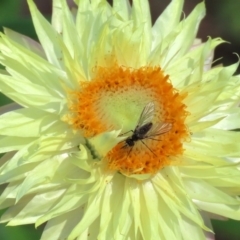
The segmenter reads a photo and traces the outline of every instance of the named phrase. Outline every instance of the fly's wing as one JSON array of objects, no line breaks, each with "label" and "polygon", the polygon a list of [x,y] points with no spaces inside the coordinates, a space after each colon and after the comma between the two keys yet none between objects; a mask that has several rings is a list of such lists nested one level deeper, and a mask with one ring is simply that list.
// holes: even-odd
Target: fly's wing
[{"label": "fly's wing", "polygon": [[158,123],[154,124],[147,134],[146,138],[147,137],[148,137],[160,135],[166,133],[171,130],[172,126],[172,124],[170,123]]},{"label": "fly's wing", "polygon": [[144,108],[142,112],[138,121],[138,123],[136,127],[136,130],[139,129],[139,128],[147,123],[151,122],[152,119],[154,114],[154,104],[153,102],[149,102]]}]

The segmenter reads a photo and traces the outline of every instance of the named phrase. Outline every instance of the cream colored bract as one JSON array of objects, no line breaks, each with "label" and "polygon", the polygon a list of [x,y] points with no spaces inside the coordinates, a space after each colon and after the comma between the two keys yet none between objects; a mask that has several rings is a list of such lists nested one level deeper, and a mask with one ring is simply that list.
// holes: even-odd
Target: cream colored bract
[{"label": "cream colored bract", "polygon": [[[104,0],[76,0],[79,9],[70,11],[65,0],[53,0],[53,9],[52,22],[48,22],[40,13],[32,0],[28,1],[39,43],[8,29],[4,30],[0,37],[0,63],[6,68],[0,72],[0,91],[22,107],[6,112],[6,108],[2,108],[0,119],[0,152],[5,153],[0,162],[0,184],[8,184],[0,198],[1,209],[8,208],[1,218],[1,223],[6,223],[11,226],[32,223],[38,226],[47,221],[41,240],[67,240],[105,240],[109,239],[120,240],[193,240],[206,240],[206,232],[211,232],[211,226],[204,224],[202,214],[206,217],[210,213],[233,219],[240,220],[240,182],[239,159],[240,155],[239,132],[231,131],[240,127],[239,93],[240,87],[240,76],[233,76],[239,63],[226,67],[219,66],[211,69],[212,58],[215,47],[222,43],[221,39],[208,39],[206,43],[195,40],[199,24],[205,13],[204,3],[198,4],[191,14],[181,20],[183,0],[173,0],[152,26],[148,0],[134,0],[132,5],[126,0],[113,0],[113,7]],[[81,92],[81,83],[87,84],[95,77],[97,66],[105,68],[112,66],[113,62],[128,69],[140,69],[148,66],[159,67],[167,75],[176,91],[183,96],[188,114],[184,123],[189,132],[189,138],[182,141],[183,153],[175,156],[168,156],[172,163],[151,174],[125,174],[108,168],[107,153],[127,137],[118,135],[125,126],[97,134],[93,138],[85,136],[81,130],[73,128],[67,119],[69,112],[69,93],[76,90]],[[136,125],[138,117],[134,116],[132,126]],[[135,112],[142,112],[142,104],[138,110],[134,105]],[[129,102],[129,109],[135,103]],[[143,98],[139,94],[139,101]],[[164,147],[171,147],[170,143]]]}]

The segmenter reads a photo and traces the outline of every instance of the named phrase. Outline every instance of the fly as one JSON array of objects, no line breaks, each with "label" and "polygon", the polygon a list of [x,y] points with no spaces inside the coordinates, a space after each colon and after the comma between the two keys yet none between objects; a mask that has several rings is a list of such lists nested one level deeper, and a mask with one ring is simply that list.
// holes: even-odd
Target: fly
[{"label": "fly", "polygon": [[146,139],[150,139],[158,141],[160,140],[154,138],[170,131],[172,127],[172,123],[165,123],[165,122],[153,124],[152,119],[154,114],[155,106],[153,102],[149,102],[144,108],[142,112],[138,121],[138,123],[134,130],[130,130],[133,134],[130,136],[125,140],[125,145],[122,147],[131,147],[131,148],[128,154],[129,155],[132,149],[136,142],[140,140],[151,152],[155,155],[149,147],[145,144],[143,140]]}]

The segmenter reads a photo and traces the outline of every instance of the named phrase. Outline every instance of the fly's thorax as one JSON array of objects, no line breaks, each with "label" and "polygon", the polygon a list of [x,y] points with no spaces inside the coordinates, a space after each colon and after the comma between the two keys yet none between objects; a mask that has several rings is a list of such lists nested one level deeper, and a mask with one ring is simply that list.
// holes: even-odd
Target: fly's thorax
[{"label": "fly's thorax", "polygon": [[145,124],[144,125],[139,127],[135,129],[135,134],[140,138],[144,138],[145,134],[146,136],[147,134],[151,128],[153,124],[154,123],[150,122]]}]

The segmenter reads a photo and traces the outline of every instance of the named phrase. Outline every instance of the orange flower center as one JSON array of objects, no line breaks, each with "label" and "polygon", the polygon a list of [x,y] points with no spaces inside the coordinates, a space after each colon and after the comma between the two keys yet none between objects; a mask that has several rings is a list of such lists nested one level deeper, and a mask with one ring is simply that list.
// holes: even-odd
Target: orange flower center
[{"label": "orange flower center", "polygon": [[[86,137],[92,137],[98,134],[115,130],[122,129],[122,133],[126,138],[110,151],[106,157],[109,169],[119,171],[125,174],[144,174],[155,173],[162,168],[166,166],[176,164],[176,156],[183,154],[183,142],[189,135],[185,125],[185,120],[187,116],[186,106],[183,103],[184,96],[174,89],[167,75],[158,67],[144,67],[137,69],[128,68],[115,65],[110,68],[104,67],[100,67],[96,68],[95,75],[92,80],[88,82],[80,83],[80,90],[76,91],[71,94],[71,103],[69,107],[71,112],[70,123]],[[152,111],[148,116],[143,116],[146,111],[149,105]],[[141,122],[143,117],[147,118],[144,123]],[[161,128],[166,130],[161,132]]]}]

